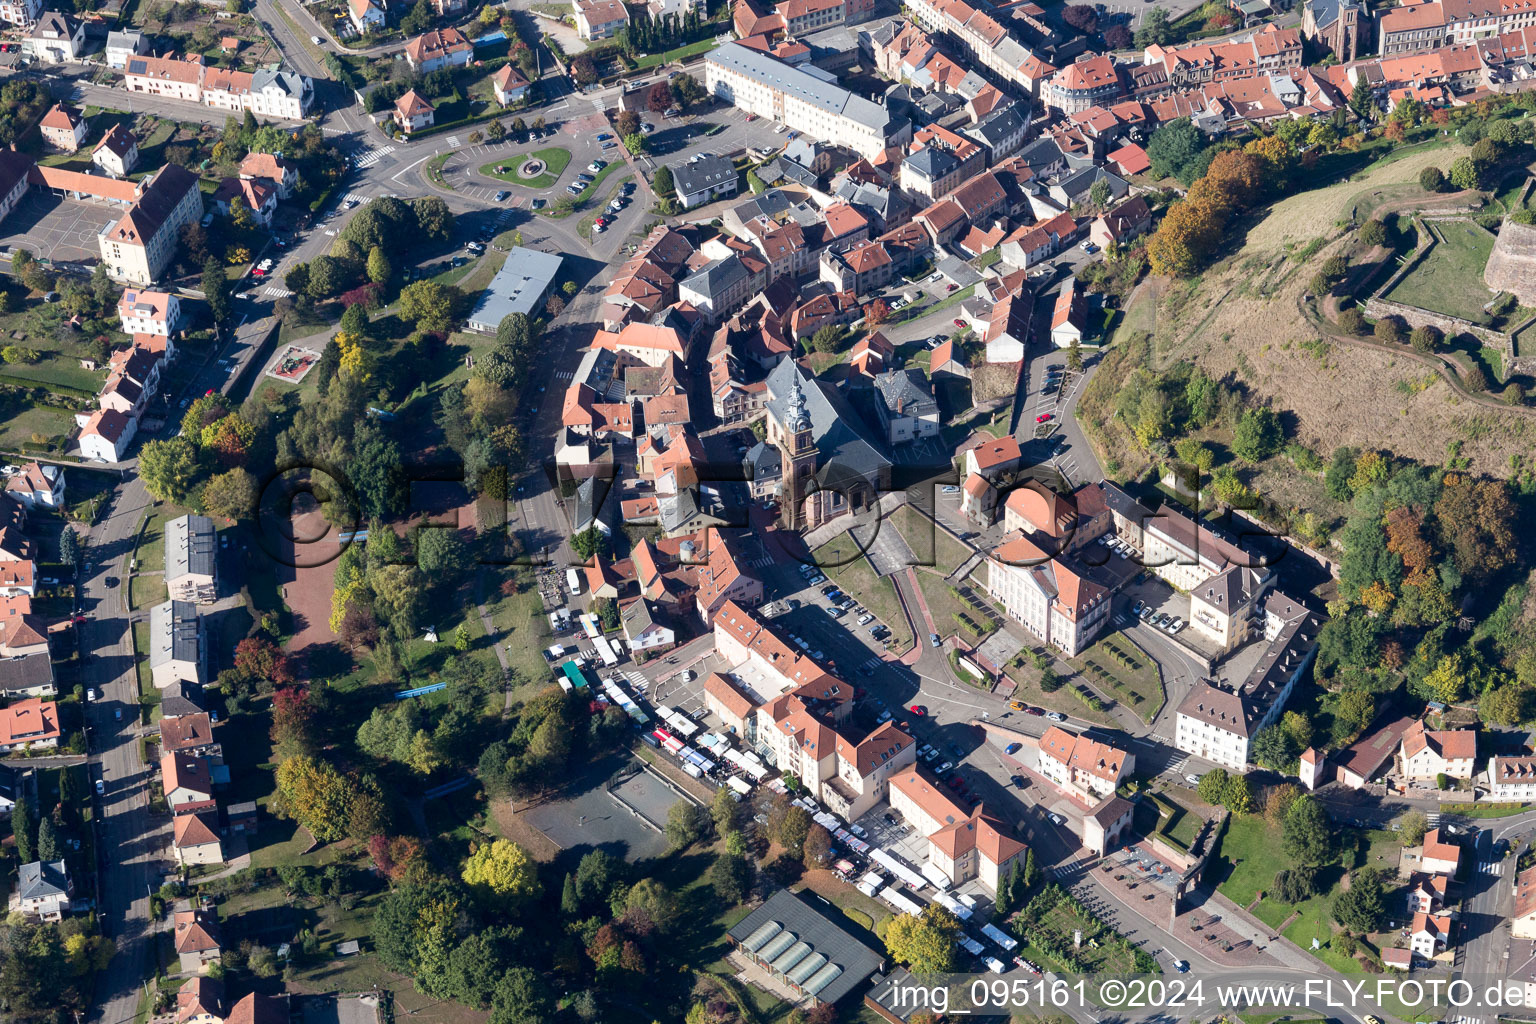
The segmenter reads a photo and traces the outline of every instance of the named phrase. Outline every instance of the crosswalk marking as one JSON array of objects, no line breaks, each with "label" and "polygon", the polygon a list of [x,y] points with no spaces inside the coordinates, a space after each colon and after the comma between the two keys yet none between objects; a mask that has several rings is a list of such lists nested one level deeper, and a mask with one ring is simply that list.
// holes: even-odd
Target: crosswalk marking
[{"label": "crosswalk marking", "polygon": [[774,560],[771,556],[765,556],[747,563],[750,568],[763,568],[772,565]]},{"label": "crosswalk marking", "polygon": [[396,147],[391,144],[377,149],[371,148],[364,154],[356,158],[355,165],[359,169],[371,167],[388,154],[394,152]]},{"label": "crosswalk marking", "polygon": [[361,205],[370,202],[372,197],[361,193],[349,192],[342,197],[342,203],[355,201]]},{"label": "crosswalk marking", "polygon": [[264,296],[274,298],[281,298],[288,297],[295,294],[290,290],[278,285],[271,285],[264,288],[261,293]]},{"label": "crosswalk marking", "polygon": [[459,144],[459,138],[456,134],[447,138],[447,143],[450,148],[457,148]]}]

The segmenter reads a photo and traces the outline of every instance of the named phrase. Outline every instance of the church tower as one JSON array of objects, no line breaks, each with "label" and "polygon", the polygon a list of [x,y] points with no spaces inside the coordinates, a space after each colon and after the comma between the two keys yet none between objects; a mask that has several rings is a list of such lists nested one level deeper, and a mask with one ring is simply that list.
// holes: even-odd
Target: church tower
[{"label": "church tower", "polygon": [[799,530],[809,525],[804,510],[805,500],[816,488],[814,477],[816,471],[817,451],[814,441],[811,420],[800,384],[797,377],[790,392],[783,431],[780,441],[782,468],[781,518],[783,527],[792,530]]}]

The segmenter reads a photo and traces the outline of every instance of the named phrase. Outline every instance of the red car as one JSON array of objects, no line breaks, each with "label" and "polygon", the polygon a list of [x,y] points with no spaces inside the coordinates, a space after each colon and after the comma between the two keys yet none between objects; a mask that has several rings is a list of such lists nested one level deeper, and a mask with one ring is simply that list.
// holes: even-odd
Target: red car
[{"label": "red car", "polygon": [[913,714],[919,716],[926,716],[927,711],[925,706],[917,705],[915,704],[909,707],[909,711]]},{"label": "red car", "polygon": [[1049,421],[1053,418],[1053,414],[1045,413],[1036,417],[1035,421],[1037,424]]},{"label": "red car", "polygon": [[958,318],[953,320],[953,324],[957,327],[963,328],[967,326],[966,321]]}]

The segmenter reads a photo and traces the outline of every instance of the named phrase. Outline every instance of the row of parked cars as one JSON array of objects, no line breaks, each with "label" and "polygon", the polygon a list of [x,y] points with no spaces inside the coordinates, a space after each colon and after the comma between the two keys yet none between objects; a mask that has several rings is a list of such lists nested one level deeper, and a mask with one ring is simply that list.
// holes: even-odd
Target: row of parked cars
[{"label": "row of parked cars", "polygon": [[1187,623],[1179,616],[1158,612],[1150,606],[1139,600],[1133,604],[1132,612],[1144,622],[1153,627],[1163,630],[1171,635],[1176,634],[1184,628]]},{"label": "row of parked cars", "polygon": [[[834,584],[828,583],[825,577],[813,564],[801,563],[799,570],[809,586],[821,586],[821,593],[829,602],[826,611],[834,619],[840,619],[849,614],[857,615],[857,626],[867,627],[871,638],[882,642],[889,638],[891,630],[883,623],[877,622],[875,616]],[[870,676],[872,672],[867,666],[860,669],[861,675]]]}]

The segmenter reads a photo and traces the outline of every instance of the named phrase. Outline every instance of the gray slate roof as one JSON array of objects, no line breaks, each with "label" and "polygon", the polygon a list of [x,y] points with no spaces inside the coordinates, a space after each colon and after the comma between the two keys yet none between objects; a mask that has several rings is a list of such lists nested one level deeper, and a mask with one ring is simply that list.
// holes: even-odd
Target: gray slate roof
[{"label": "gray slate roof", "polygon": [[[802,983],[806,989],[817,988],[819,978],[834,975],[812,994],[823,1003],[835,1003],[860,986],[884,965],[883,958],[830,918],[788,890],[780,890],[728,932],[730,939],[747,947],[758,945],[756,952],[766,956],[766,951],[776,951],[779,956],[794,956],[799,943],[806,944],[803,963],[810,964],[815,956],[827,961]],[[793,975],[796,964],[785,964]],[[791,935],[794,941],[785,945]]]},{"label": "gray slate roof", "polygon": [[154,667],[174,661],[201,663],[201,624],[196,605],[190,602],[169,600],[152,608],[150,619],[150,664]]},{"label": "gray slate roof", "polygon": [[33,899],[67,895],[68,889],[66,862],[59,860],[48,862],[35,861],[21,866],[19,870],[18,893],[22,899]]},{"label": "gray slate roof", "polygon": [[773,87],[833,114],[838,114],[874,131],[888,131],[895,126],[886,108],[801,69],[791,67],[767,55],[733,42],[721,46],[710,52],[706,60]]},{"label": "gray slate roof", "polygon": [[877,375],[873,380],[873,385],[888,413],[892,415],[920,417],[928,413],[937,411],[937,404],[926,382],[918,372],[910,370],[890,370]]},{"label": "gray slate roof", "polygon": [[749,273],[738,255],[734,254],[728,257],[713,261],[689,276],[680,285],[710,300],[723,295]]},{"label": "gray slate roof", "polygon": [[519,246],[510,249],[505,262],[481,296],[468,318],[471,329],[494,332],[506,316],[516,313],[531,315],[557,277],[562,263],[562,256]]},{"label": "gray slate roof", "polygon": [[787,422],[789,398],[792,385],[798,381],[803,392],[807,411],[811,418],[814,439],[818,449],[818,471],[834,462],[879,486],[892,465],[877,443],[860,431],[864,422],[838,392],[813,378],[793,360],[787,358],[780,361],[765,379],[768,393],[767,410],[780,424]]},{"label": "gray slate roof", "polygon": [[21,657],[6,658],[0,661],[0,691],[14,693],[48,685],[54,682],[54,676],[50,655],[45,652]]},{"label": "gray slate roof", "polygon": [[213,576],[215,572],[216,546],[214,524],[210,517],[198,515],[185,515],[167,523],[165,537],[165,574],[168,581],[187,574]]},{"label": "gray slate roof", "polygon": [[736,171],[730,160],[711,154],[701,154],[698,158],[672,166],[673,179],[678,194],[684,196],[705,193],[711,189],[735,182]]}]

